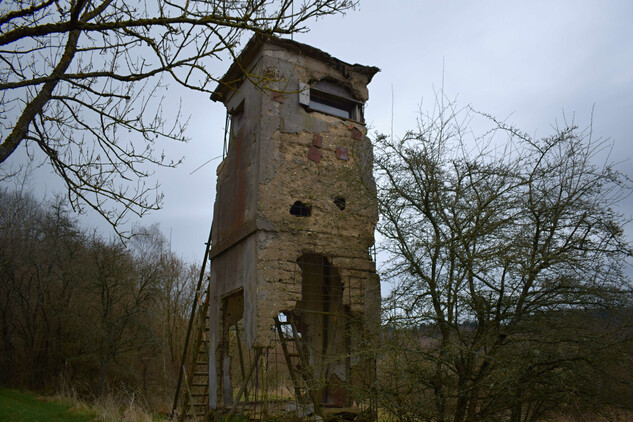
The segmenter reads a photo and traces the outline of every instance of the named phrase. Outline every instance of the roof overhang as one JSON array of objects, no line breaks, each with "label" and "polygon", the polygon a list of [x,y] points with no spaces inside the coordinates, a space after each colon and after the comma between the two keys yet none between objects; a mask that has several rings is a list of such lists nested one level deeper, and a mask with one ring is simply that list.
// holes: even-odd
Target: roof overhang
[{"label": "roof overhang", "polygon": [[224,102],[230,92],[234,91],[242,81],[244,74],[265,44],[270,44],[279,46],[289,51],[316,59],[342,70],[344,74],[349,71],[361,74],[366,75],[368,84],[380,69],[376,67],[357,64],[349,64],[333,57],[330,55],[314,47],[291,40],[278,38],[270,35],[259,34],[255,34],[250,40],[222,78],[219,80],[218,85],[211,96],[211,100]]}]

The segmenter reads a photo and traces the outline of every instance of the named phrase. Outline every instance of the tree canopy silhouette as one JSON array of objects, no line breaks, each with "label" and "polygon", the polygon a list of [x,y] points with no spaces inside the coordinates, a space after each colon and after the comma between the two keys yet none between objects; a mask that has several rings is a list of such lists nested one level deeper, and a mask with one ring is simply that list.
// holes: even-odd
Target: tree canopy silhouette
[{"label": "tree canopy silhouette", "polygon": [[[473,421],[509,417],[513,421],[537,420],[571,402],[587,405],[600,394],[593,390],[600,361],[622,364],[620,345],[631,341],[631,283],[624,273],[625,259],[632,254],[622,229],[627,222],[616,207],[631,191],[631,182],[609,162],[609,142],[595,138],[589,129],[581,130],[573,124],[555,128],[552,135],[538,140],[504,123],[457,106],[440,93],[434,113],[420,116],[418,128],[399,139],[382,136],[377,141],[376,161],[380,220],[378,228],[390,257],[386,270],[396,286],[385,302],[387,326],[401,328],[388,337],[395,351],[385,362],[384,404],[402,420]],[[477,115],[493,125],[483,137],[473,137],[472,120]]]},{"label": "tree canopy silhouette", "polygon": [[196,91],[211,92],[220,76],[213,74],[211,65],[222,56],[236,57],[240,39],[245,34],[286,35],[307,30],[306,24],[310,19],[343,12],[355,6],[356,0],[190,0],[185,2],[124,0],[7,0],[0,8],[0,164],[6,161],[22,143],[31,151],[40,150],[66,185],[70,202],[75,209],[88,205],[103,215],[116,228],[129,212],[140,215],[159,206],[162,198],[156,187],[145,182],[157,166],[175,166],[179,160],[169,160],[155,145],[160,140],[184,141],[186,122],[175,110],[166,110],[161,98],[161,88],[174,83]]}]

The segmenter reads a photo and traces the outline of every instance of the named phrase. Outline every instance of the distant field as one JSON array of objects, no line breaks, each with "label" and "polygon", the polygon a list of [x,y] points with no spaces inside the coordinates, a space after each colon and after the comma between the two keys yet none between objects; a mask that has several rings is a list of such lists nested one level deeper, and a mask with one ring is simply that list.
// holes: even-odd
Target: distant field
[{"label": "distant field", "polygon": [[54,422],[86,422],[93,421],[96,416],[91,413],[81,412],[71,409],[68,405],[48,399],[38,397],[34,395],[6,389],[0,389],[0,421],[5,422],[45,422],[49,421]]}]

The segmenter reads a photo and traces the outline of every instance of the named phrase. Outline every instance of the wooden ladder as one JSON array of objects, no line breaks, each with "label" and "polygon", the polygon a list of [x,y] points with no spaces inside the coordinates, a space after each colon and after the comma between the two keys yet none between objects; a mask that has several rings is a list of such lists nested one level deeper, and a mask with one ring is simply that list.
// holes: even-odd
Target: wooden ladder
[{"label": "wooden ladder", "polygon": [[[209,291],[210,279],[205,277],[205,271],[211,245],[211,233],[210,231],[194,300],[185,341],[179,376],[172,411],[172,417],[178,415],[178,421],[205,421],[209,410],[209,318],[208,314],[210,298]],[[202,284],[206,279],[206,285]]]},{"label": "wooden ladder", "polygon": [[207,288],[204,294],[204,298],[198,297],[199,310],[196,323],[195,337],[190,357],[189,368],[183,365],[182,370],[183,377],[182,383],[185,388],[181,397],[181,407],[179,421],[182,422],[186,420],[195,421],[204,421],[209,408],[209,338],[208,334],[209,330],[208,319],[209,297]]},{"label": "wooden ladder", "polygon": [[275,325],[289,373],[294,387],[295,397],[300,404],[306,405],[311,402],[313,405],[315,414],[321,415],[321,401],[319,395],[318,383],[314,376],[309,363],[309,352],[306,345],[303,341],[294,321],[292,314],[286,315],[286,321],[282,321],[277,317],[275,317]]}]

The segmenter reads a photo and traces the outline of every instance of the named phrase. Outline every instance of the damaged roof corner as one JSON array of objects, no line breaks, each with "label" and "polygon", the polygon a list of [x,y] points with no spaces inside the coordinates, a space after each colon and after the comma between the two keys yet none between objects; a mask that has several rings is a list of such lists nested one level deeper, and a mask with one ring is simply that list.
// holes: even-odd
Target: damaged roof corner
[{"label": "damaged roof corner", "polygon": [[226,100],[228,93],[236,89],[243,79],[245,70],[248,68],[258,55],[265,44],[273,44],[295,53],[314,58],[342,70],[345,75],[349,71],[364,74],[367,78],[367,84],[369,84],[376,73],[381,70],[377,67],[346,63],[314,47],[291,40],[275,37],[271,35],[255,34],[248,42],[242,51],[222,78],[218,81],[218,85],[211,95],[211,100],[223,102]]}]

